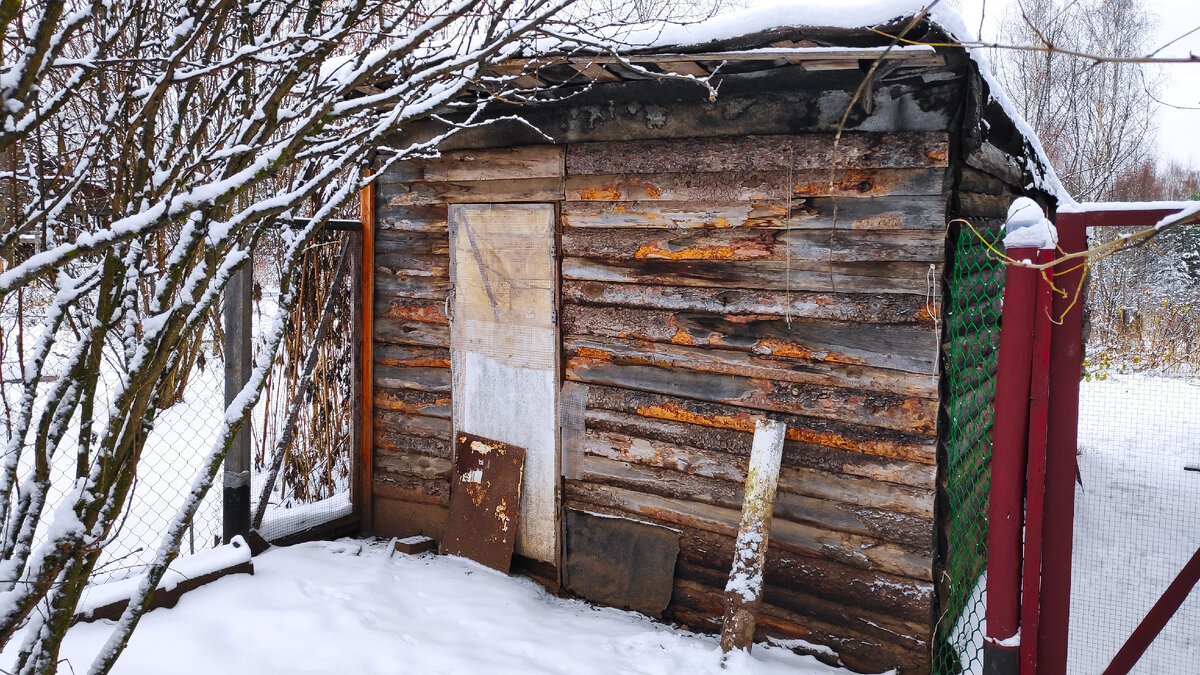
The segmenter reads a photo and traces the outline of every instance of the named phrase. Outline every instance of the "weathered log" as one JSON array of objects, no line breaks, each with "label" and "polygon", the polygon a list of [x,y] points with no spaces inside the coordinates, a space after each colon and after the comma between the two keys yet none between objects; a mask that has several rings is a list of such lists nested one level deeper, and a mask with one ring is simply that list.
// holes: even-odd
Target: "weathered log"
[{"label": "weathered log", "polygon": [[449,368],[443,366],[425,367],[399,367],[388,365],[382,365],[377,361],[373,371],[373,382],[376,387],[383,387],[391,389],[412,389],[441,394],[449,394],[451,390],[451,372]]},{"label": "weathered log", "polygon": [[719,229],[707,230],[652,228],[621,228],[611,229],[589,228],[569,228],[562,234],[563,255],[611,261],[636,259],[691,260],[812,260],[843,262],[896,261],[923,262],[941,262],[945,255],[945,236],[943,232],[927,230],[862,231],[844,230]]},{"label": "weathered log", "polygon": [[957,202],[956,213],[968,218],[1004,218],[1010,205],[1015,197],[1011,195],[996,195],[959,191],[955,193]]},{"label": "weathered log", "polygon": [[[401,203],[389,203],[388,193],[396,194],[398,190],[382,184],[377,192],[376,213],[377,236],[381,236],[384,232],[405,231],[440,233],[443,238],[448,230],[448,213],[446,204],[412,205]],[[407,194],[401,190],[399,194]]]},{"label": "weathered log", "polygon": [[[790,136],[749,136],[582,143],[571,144],[567,149],[566,168],[568,175],[642,173],[675,173],[825,169],[834,163],[834,136],[830,134],[805,134]],[[850,132],[843,135],[838,143],[836,160],[838,165],[871,168],[944,167],[948,165],[949,140],[946,132],[904,133],[895,134]]]},{"label": "weathered log", "polygon": [[[745,479],[745,457],[741,456],[623,434],[589,429],[583,440],[583,450],[590,455],[620,462],[670,470],[687,474],[739,483]],[[860,506],[916,516],[927,519],[932,518],[934,497],[932,490],[898,486],[883,482],[854,476],[847,476],[801,467],[785,465],[781,470],[779,489],[784,492],[855,506]]]},{"label": "weathered log", "polygon": [[796,171],[758,171],[709,173],[635,173],[568,177],[565,183],[565,200],[570,201],[672,201],[731,202],[788,199],[792,196],[807,197],[871,198],[890,195],[921,196],[942,195],[945,170],[924,168],[904,169],[856,169],[823,169]]},{"label": "weathered log", "polygon": [[542,145],[484,150],[466,150],[445,152],[434,158],[405,161],[393,165],[387,175],[388,182],[410,182],[417,181],[440,182],[544,178],[561,177],[564,171],[565,146]]},{"label": "weathered log", "polygon": [[564,194],[562,178],[533,178],[529,179],[465,181],[447,182],[418,182],[397,184],[386,198],[387,207],[435,204],[468,203],[552,202],[563,200]]},{"label": "weathered log", "polygon": [[561,216],[564,228],[756,228],[831,229],[861,231],[914,229],[944,231],[946,227],[946,198],[939,196],[886,196],[863,200],[820,197],[793,198],[790,203],[785,198],[748,202],[670,202],[666,201],[600,202],[563,202]]},{"label": "weathered log", "polygon": [[432,277],[379,267],[375,269],[375,292],[378,297],[386,298],[443,299],[452,287],[448,277]]},{"label": "weathered log", "polygon": [[[875,455],[931,464],[935,463],[936,439],[928,435],[774,412],[765,412],[767,417],[787,423],[789,440]],[[589,386],[587,406],[655,418],[712,427],[752,432],[754,413],[744,408],[723,404],[605,386]]]},{"label": "weathered log", "polygon": [[790,382],[679,368],[680,355],[672,355],[670,360],[652,362],[648,365],[638,356],[627,357],[615,356],[613,350],[585,352],[591,356],[574,356],[567,361],[565,374],[568,380],[660,393],[742,407],[880,427],[893,430],[932,434],[936,429],[937,400],[870,391]]},{"label": "weathered log", "polygon": [[442,347],[436,347],[386,344],[380,344],[373,351],[374,364],[395,368],[443,368],[447,369],[451,367],[449,349]]},{"label": "weathered log", "polygon": [[896,294],[813,293],[794,289],[791,293],[740,289],[665,286],[657,282],[642,284],[563,280],[562,295],[564,301],[587,305],[599,304],[721,314],[758,315],[869,323],[933,323],[924,296]]},{"label": "weathered log", "polygon": [[394,433],[442,439],[450,439],[452,433],[450,420],[422,415],[415,415],[384,409],[375,409],[373,426],[376,434],[383,434]]},{"label": "weathered log", "polygon": [[[771,536],[779,546],[796,552],[822,556],[851,565],[928,581],[932,580],[932,551],[913,551],[904,546],[869,537],[833,531],[778,518],[773,524]],[[563,488],[569,498],[586,504],[613,509],[638,517],[651,517],[670,523],[691,527],[729,536],[734,533],[740,514],[736,510],[707,504],[664,497],[611,486],[581,481],[567,481]]]},{"label": "weathered log", "polygon": [[377,275],[390,274],[407,277],[445,278],[449,277],[449,267],[450,261],[448,255],[436,255],[401,252],[377,253],[375,259],[376,271]]},{"label": "weathered log", "polygon": [[[909,324],[861,324],[796,318],[789,323],[785,317],[773,316],[716,315],[706,312],[677,312],[606,306],[571,304],[563,305],[563,334],[569,335],[647,340],[682,346],[719,347],[755,354],[759,357],[737,365],[756,363],[788,369],[795,368],[805,369],[808,377],[831,377],[857,388],[856,382],[888,392],[936,395],[937,384],[930,377],[935,371],[938,335],[932,328]],[[791,365],[797,362],[775,359],[802,359],[806,365]]]},{"label": "weathered log", "polygon": [[377,296],[374,305],[374,309],[376,320],[391,319],[414,322],[448,324],[449,320],[446,314],[446,304],[444,300],[411,298],[383,297]]},{"label": "weathered log", "polygon": [[[400,253],[434,255],[449,256],[449,241],[448,234],[443,231],[409,231],[383,230],[376,233],[375,242],[376,261],[381,254]],[[446,209],[442,209],[444,215]]]},{"label": "weathered log", "polygon": [[[585,258],[567,257],[562,262],[563,279],[630,283],[639,285],[662,284],[677,286],[715,288],[733,288],[825,293],[914,294],[924,298],[941,284],[941,265],[913,262],[840,262],[800,260],[786,261],[692,261],[642,260],[604,263]],[[930,279],[930,267],[935,271]]]},{"label": "weathered log", "polygon": [[[896,543],[915,550],[927,551],[932,547],[934,534],[932,514],[920,516],[811,497],[788,491],[777,494],[773,512],[776,517],[798,523],[810,524],[825,530],[863,536]],[[650,495],[711,505],[736,510],[743,505],[743,484],[724,480],[590,455],[584,458],[582,480],[592,483],[612,486]]]},{"label": "weathered log", "polygon": [[374,326],[374,337],[377,344],[383,343],[425,346],[434,346],[449,347],[450,341],[450,330],[447,324],[398,319],[387,317],[377,317]]},{"label": "weathered log", "polygon": [[373,402],[375,408],[393,410],[404,413],[434,417],[449,418],[451,411],[451,396],[431,392],[406,389],[391,389],[377,386],[374,391]]},{"label": "weathered log", "polygon": [[398,432],[393,429],[375,429],[373,436],[375,454],[397,453],[401,454],[448,458],[452,457],[452,443],[450,438],[416,436]]},{"label": "weathered log", "polygon": [[377,480],[388,479],[399,477],[412,477],[424,479],[436,479],[449,480],[452,464],[449,458],[432,456],[420,454],[412,454],[389,451],[378,451],[374,453],[373,461],[374,475]]},{"label": "weathered log", "polygon": [[[863,569],[816,556],[801,555],[772,546],[768,551],[765,579],[769,587],[784,588],[843,604],[848,614],[858,608],[920,623],[928,623],[933,612],[934,586],[929,582]],[[684,526],[681,530],[680,564],[696,569],[707,569],[717,574],[729,568],[733,553],[732,537]]]},{"label": "weathered log", "polygon": [[447,506],[449,499],[449,481],[441,479],[425,479],[408,476],[389,475],[385,477],[377,477],[372,480],[372,493],[377,497],[417,503],[441,506]]},{"label": "weathered log", "polygon": [[1024,181],[1023,170],[1009,153],[986,141],[966,156],[966,164],[996,177],[1006,184],[1018,189],[1022,188]]}]

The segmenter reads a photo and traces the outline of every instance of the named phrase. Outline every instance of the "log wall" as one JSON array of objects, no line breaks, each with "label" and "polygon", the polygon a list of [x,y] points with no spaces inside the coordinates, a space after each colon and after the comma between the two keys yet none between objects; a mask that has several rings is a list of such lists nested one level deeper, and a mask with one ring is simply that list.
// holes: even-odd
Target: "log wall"
[{"label": "log wall", "polygon": [[721,590],[730,565],[755,415],[784,420],[789,428],[767,573],[766,610],[759,636],[796,637],[835,648],[846,663],[868,669],[925,667],[933,613],[934,517],[938,409],[936,296],[944,253],[950,139],[942,131],[899,134],[849,133],[841,140],[837,162],[854,167],[829,170],[833,136],[820,134],[641,142],[603,142],[444,153],[441,158],[398,166],[380,180],[377,201],[374,490],[377,532],[440,534],[449,490],[450,408],[447,203],[541,201],[561,204],[561,301],[559,314],[565,379],[588,386],[580,473],[564,482],[564,506],[663,524],[683,532],[674,595],[666,615],[698,629],[716,629],[721,618]]}]

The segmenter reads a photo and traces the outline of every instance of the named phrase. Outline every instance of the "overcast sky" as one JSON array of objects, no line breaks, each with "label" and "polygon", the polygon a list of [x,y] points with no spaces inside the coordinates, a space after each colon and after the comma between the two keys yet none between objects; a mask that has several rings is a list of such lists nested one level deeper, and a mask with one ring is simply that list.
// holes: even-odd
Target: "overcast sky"
[{"label": "overcast sky", "polygon": [[[1195,168],[1200,168],[1200,61],[1194,63],[1160,66],[1167,80],[1160,98],[1165,103],[1187,109],[1159,106],[1159,149],[1161,154]],[[1200,26],[1200,0],[1144,0],[1146,6],[1158,16],[1159,28],[1153,42],[1155,49]],[[984,41],[992,40],[1001,16],[1014,0],[960,0],[956,4],[973,30],[980,26],[980,14],[984,14]],[[1190,53],[1200,56],[1200,29],[1163,50],[1159,56],[1187,57]]]}]

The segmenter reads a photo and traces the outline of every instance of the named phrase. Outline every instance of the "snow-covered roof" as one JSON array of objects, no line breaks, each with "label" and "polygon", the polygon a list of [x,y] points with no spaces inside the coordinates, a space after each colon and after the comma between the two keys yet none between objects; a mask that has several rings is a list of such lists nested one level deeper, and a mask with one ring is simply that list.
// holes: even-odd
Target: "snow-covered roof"
[{"label": "snow-covered roof", "polygon": [[[691,52],[721,48],[740,38],[757,34],[776,33],[783,29],[837,29],[853,31],[867,31],[882,26],[893,26],[926,12],[926,19],[954,41],[966,44],[978,43],[977,37],[958,12],[943,2],[932,4],[927,0],[780,0],[693,23],[684,24],[661,22],[624,29],[620,35],[608,36],[626,46],[621,51],[630,53],[675,50]],[[1045,151],[1035,133],[1003,91],[993,75],[981,48],[963,47],[977,65],[980,75],[987,84],[989,97],[1001,107],[1028,144],[1031,155],[1023,168],[1034,181],[1029,187],[1040,189],[1056,197],[1060,206],[1069,206],[1075,203],[1055,173]]]}]

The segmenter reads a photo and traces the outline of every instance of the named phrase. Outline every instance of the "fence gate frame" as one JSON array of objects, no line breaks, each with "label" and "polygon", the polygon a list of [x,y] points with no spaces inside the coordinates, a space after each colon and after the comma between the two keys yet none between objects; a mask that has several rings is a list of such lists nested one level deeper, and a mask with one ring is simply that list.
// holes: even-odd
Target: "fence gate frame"
[{"label": "fence gate frame", "polygon": [[[989,505],[986,630],[983,671],[989,675],[1066,675],[1071,586],[1071,567],[1080,383],[1083,364],[1084,277],[1086,261],[1080,257],[1043,271],[1028,267],[1007,265],[996,386],[992,470]],[[1040,264],[1087,250],[1087,227],[1152,227],[1178,215],[1178,225],[1200,224],[1200,215],[1186,203],[1105,204],[1081,204],[1057,213],[1058,249],[1009,248],[1008,257]],[[1115,656],[1105,675],[1128,672],[1200,579],[1200,554],[1198,550]]]}]

